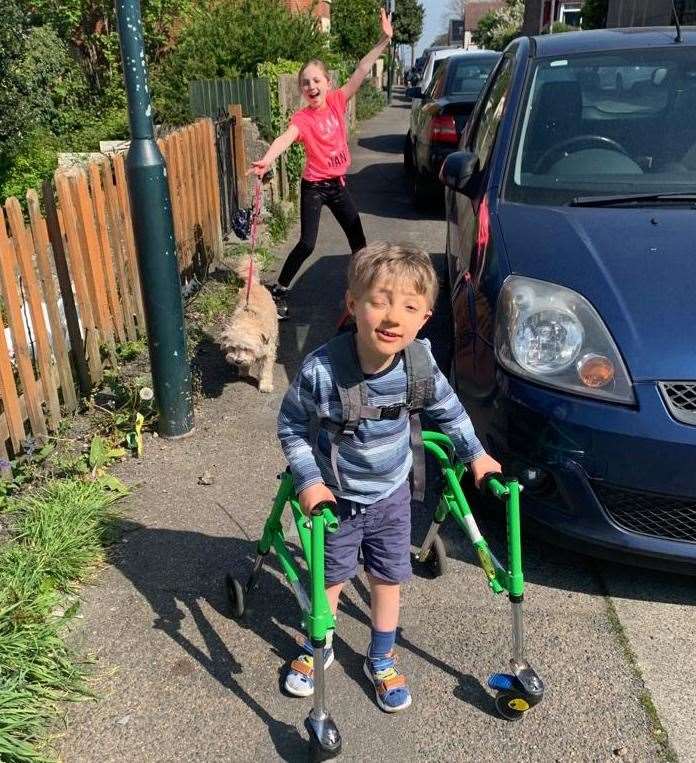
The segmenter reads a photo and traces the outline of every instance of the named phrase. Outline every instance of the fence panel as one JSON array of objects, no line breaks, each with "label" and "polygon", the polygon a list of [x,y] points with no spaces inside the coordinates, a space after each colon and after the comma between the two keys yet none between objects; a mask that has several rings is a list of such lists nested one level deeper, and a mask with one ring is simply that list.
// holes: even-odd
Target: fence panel
[{"label": "fence panel", "polygon": [[21,208],[16,198],[9,198],[5,204],[6,215],[10,225],[20,272],[20,294],[23,294],[23,302],[29,306],[30,318],[25,314],[24,324],[28,332],[34,360],[38,369],[43,393],[43,399],[47,404],[49,415],[49,426],[56,429],[60,420],[60,406],[52,362],[52,351],[43,311],[43,301],[33,264],[33,241],[28,237]]},{"label": "fence panel", "polygon": [[[62,409],[77,409],[76,379],[82,394],[87,395],[103,376],[104,364],[100,349],[105,346],[115,364],[115,342],[136,338],[146,329],[123,154],[89,163],[85,168],[58,169],[53,184],[47,180],[41,187],[46,218],[42,216],[38,193],[27,191],[28,221],[17,199],[10,197],[0,209],[0,457],[19,454],[28,435],[42,436],[59,425]],[[201,119],[157,142],[166,161],[178,258],[182,274],[202,256],[206,258],[222,253],[220,186],[216,156],[216,131],[211,119]],[[226,185],[234,189],[234,177],[226,177]],[[231,162],[230,146],[226,158]]]},{"label": "fence panel", "polygon": [[89,187],[91,195],[99,245],[101,268],[103,275],[108,307],[111,316],[114,336],[117,341],[124,341],[126,337],[122,310],[116,283],[113,261],[112,248],[107,229],[105,195],[102,187],[100,167],[95,161],[88,166],[89,182]]},{"label": "fence panel", "polygon": [[68,348],[65,339],[59,308],[58,296],[49,258],[50,247],[47,229],[46,221],[41,215],[38,196],[35,191],[31,190],[27,192],[27,200],[39,274],[51,331],[51,342],[53,346],[53,353],[58,371],[59,385],[65,407],[70,411],[74,411],[78,405],[70,365]]},{"label": "fence panel", "polygon": [[17,261],[15,249],[15,242],[8,237],[4,213],[0,208],[0,284],[13,346],[19,376],[23,392],[23,399],[33,434],[47,434],[47,429],[41,404],[42,396],[34,372],[31,353],[22,314],[22,305],[15,275]]},{"label": "fence panel", "polygon": [[215,118],[222,111],[227,111],[229,104],[238,103],[242,105],[244,116],[253,118],[260,126],[264,134],[269,134],[271,127],[271,99],[269,82],[264,78],[247,77],[234,79],[200,80],[189,83],[189,100],[191,112],[196,116],[204,116]]}]

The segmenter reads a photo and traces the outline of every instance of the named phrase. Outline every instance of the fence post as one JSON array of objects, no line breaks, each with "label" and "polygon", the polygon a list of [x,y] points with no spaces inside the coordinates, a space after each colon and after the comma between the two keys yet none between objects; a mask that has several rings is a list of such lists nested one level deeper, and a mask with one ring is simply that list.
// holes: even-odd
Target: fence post
[{"label": "fence post", "polygon": [[244,143],[244,132],[242,108],[241,104],[230,104],[228,107],[228,112],[234,119],[234,131],[233,135],[234,141],[234,162],[233,169],[237,178],[238,205],[240,208],[248,206],[248,193],[246,175],[247,165],[245,148]]}]

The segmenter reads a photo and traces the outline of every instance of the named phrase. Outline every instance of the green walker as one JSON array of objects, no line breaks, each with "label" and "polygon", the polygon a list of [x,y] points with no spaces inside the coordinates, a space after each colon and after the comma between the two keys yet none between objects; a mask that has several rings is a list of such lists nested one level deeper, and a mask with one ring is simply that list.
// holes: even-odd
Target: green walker
[{"label": "green walker", "polygon": [[[274,548],[285,576],[294,592],[302,612],[302,624],[313,647],[314,685],[313,706],[306,721],[310,737],[310,760],[319,761],[336,757],[340,752],[342,743],[339,731],[327,709],[324,675],[324,652],[327,631],[336,627],[326,596],[324,582],[324,532],[335,533],[340,526],[330,504],[322,504],[314,508],[308,518],[301,510],[295,493],[291,472],[287,470],[279,476],[280,485],[257,547],[257,556],[245,585],[229,574],[226,578],[226,586],[233,616],[238,619],[244,615],[247,597],[256,588],[266,555]],[[476,551],[490,588],[497,594],[507,591],[512,605],[513,645],[510,674],[492,674],[487,683],[496,692],[495,703],[499,714],[508,720],[517,720],[530,708],[542,700],[544,689],[543,682],[524,657],[522,606],[524,588],[520,533],[519,486],[516,480],[502,482],[502,475],[486,475],[485,487],[498,499],[505,501],[507,518],[508,569],[504,568],[492,553],[480,533],[460,485],[467,466],[455,459],[453,445],[447,436],[435,432],[423,431],[424,447],[435,457],[444,477],[445,487],[424,542],[416,557],[418,561],[427,564],[435,575],[443,574],[446,562],[446,552],[437,531],[450,513],[468,535]],[[286,545],[281,518],[287,502],[291,508],[310,577],[310,596],[302,585],[299,572]]]}]

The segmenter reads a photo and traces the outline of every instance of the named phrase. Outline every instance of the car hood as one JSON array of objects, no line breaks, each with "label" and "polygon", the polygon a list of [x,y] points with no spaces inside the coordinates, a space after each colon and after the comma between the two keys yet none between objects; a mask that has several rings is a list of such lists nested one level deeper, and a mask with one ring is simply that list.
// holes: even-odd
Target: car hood
[{"label": "car hood", "polygon": [[634,380],[696,380],[696,300],[693,293],[696,280],[696,210],[689,208],[604,208],[544,207],[531,205],[501,204],[497,212],[512,272],[563,285],[584,295],[599,312],[617,343]]}]

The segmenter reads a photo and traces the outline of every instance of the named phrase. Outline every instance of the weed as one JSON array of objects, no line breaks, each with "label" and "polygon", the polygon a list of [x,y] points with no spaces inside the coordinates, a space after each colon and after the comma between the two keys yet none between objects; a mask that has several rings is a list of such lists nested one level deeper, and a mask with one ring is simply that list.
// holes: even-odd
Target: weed
[{"label": "weed", "polygon": [[202,325],[210,325],[219,321],[233,311],[237,296],[237,287],[232,284],[209,280],[203,286],[192,299],[188,307],[194,318],[198,320]]},{"label": "weed", "polygon": [[136,340],[131,340],[120,343],[116,345],[116,356],[120,362],[130,362],[134,360],[144,353],[147,347],[147,343],[145,339],[140,339]]},{"label": "weed", "polygon": [[269,237],[272,244],[276,244],[284,241],[287,237],[290,229],[296,219],[295,207],[286,208],[281,202],[271,202],[268,207],[269,213],[267,221],[267,228]]},{"label": "weed", "polygon": [[616,636],[632,672],[634,676],[643,686],[639,696],[640,703],[644,710],[649,721],[651,734],[659,746],[661,758],[667,763],[677,763],[678,759],[676,753],[669,742],[667,733],[661,722],[649,691],[644,686],[644,680],[635,654],[609,594],[605,588],[605,597],[608,613],[609,626]]}]

